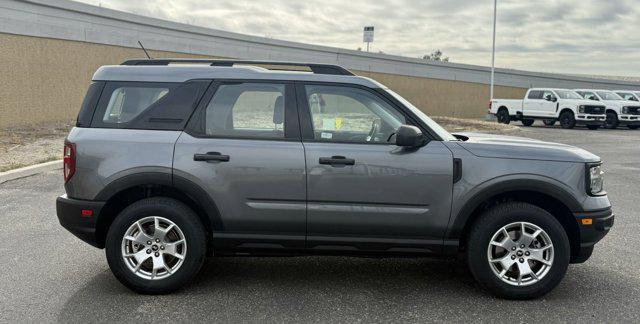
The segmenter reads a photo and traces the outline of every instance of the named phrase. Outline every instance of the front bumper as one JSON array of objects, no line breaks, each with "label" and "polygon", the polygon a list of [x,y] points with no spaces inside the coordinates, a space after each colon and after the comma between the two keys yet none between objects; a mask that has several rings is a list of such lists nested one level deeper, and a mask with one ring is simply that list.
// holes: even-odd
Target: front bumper
[{"label": "front bumper", "polygon": [[640,125],[640,115],[619,115],[618,118],[620,124],[625,125]]},{"label": "front bumper", "polygon": [[602,125],[605,123],[606,117],[605,115],[598,115],[582,114],[578,114],[576,117],[576,122],[577,124],[586,125]]},{"label": "front bumper", "polygon": [[610,230],[614,223],[614,215],[611,207],[595,211],[581,212],[573,213],[578,223],[580,240],[579,245],[572,255],[571,262],[574,263],[581,263],[585,261],[590,257],[596,243],[602,239]]},{"label": "front bumper", "polygon": [[101,202],[68,198],[66,194],[57,198],[56,203],[56,209],[58,218],[61,225],[77,237],[93,246],[101,248],[97,240],[96,232],[98,216],[105,203]]}]

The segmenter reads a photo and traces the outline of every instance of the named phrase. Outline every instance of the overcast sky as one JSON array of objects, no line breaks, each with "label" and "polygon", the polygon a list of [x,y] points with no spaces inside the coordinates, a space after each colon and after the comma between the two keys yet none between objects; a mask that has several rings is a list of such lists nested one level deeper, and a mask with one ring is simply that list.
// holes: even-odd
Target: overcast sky
[{"label": "overcast sky", "polygon": [[[345,0],[274,0],[270,1],[212,0],[79,0],[86,3],[163,19],[229,31],[286,40],[353,49],[364,46],[362,42],[362,28],[366,25],[375,25],[375,39],[371,50],[418,58],[439,48],[454,62],[483,65],[490,65],[493,0],[389,0],[383,1]],[[640,0],[498,0],[498,21],[496,66],[536,71],[603,75],[640,76]]]}]

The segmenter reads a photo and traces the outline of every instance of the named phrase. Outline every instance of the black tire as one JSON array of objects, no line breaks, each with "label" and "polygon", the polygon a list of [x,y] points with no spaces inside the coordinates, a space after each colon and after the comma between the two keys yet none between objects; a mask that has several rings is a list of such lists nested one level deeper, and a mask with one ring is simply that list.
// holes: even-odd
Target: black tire
[{"label": "black tire", "polygon": [[508,109],[507,109],[503,107],[499,109],[497,115],[497,119],[499,123],[508,124],[510,123],[511,119],[510,115],[509,114]]},{"label": "black tire", "polygon": [[634,130],[638,129],[640,126],[638,125],[627,125],[628,128]]},{"label": "black tire", "polygon": [[556,122],[556,119],[544,119],[543,121],[544,125],[549,126],[554,126]]},{"label": "black tire", "polygon": [[[205,259],[207,240],[205,230],[198,217],[191,209],[184,204],[174,199],[163,197],[152,197],[135,202],[123,210],[113,222],[108,231],[105,248],[108,263],[114,275],[123,285],[136,292],[144,294],[166,294],[179,289],[189,283],[200,270]],[[137,221],[148,216],[159,216],[167,219],[174,223],[182,232],[187,243],[187,249],[181,265],[174,273],[163,279],[152,280],[139,277],[128,268],[122,257],[122,240],[128,228]]]},{"label": "black tire", "polygon": [[604,127],[607,129],[615,129],[618,127],[619,123],[618,117],[616,113],[612,111],[610,111],[606,113],[606,118]]},{"label": "black tire", "polygon": [[596,130],[600,128],[600,125],[587,125],[587,128],[591,130]]},{"label": "black tire", "polygon": [[575,127],[576,121],[573,112],[569,111],[565,111],[560,114],[560,115],[559,119],[561,127],[565,129],[571,129]]},{"label": "black tire", "polygon": [[523,125],[528,127],[533,125],[535,120],[533,119],[522,119],[522,121],[521,121]]},{"label": "black tire", "polygon": [[[527,203],[511,202],[496,206],[483,213],[474,223],[469,234],[467,242],[467,258],[471,272],[480,285],[487,290],[497,296],[509,299],[530,299],[543,296],[557,286],[565,275],[570,259],[570,244],[566,233],[561,224],[548,212],[536,206]],[[536,225],[547,233],[553,245],[553,262],[547,273],[538,282],[525,286],[515,286],[501,280],[493,271],[488,260],[488,248],[493,235],[503,227],[514,222],[526,222]]]}]

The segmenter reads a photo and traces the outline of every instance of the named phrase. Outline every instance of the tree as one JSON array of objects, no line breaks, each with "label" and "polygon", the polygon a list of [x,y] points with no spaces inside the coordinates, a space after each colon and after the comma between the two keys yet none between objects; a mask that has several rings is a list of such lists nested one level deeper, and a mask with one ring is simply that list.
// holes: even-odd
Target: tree
[{"label": "tree", "polygon": [[428,55],[424,55],[422,58],[425,60],[438,61],[445,62],[449,62],[449,57],[443,57],[443,54],[441,50],[438,49],[432,53]]}]

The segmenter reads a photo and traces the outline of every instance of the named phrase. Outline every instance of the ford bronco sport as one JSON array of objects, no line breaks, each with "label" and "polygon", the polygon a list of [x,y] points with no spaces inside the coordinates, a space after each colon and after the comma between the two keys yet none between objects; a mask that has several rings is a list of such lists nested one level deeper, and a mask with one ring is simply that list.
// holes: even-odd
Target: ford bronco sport
[{"label": "ford bronco sport", "polygon": [[526,299],[544,295],[561,281],[570,263],[584,262],[612,225],[614,217],[604,188],[601,158],[576,147],[521,138],[476,134],[450,134],[402,97],[381,84],[334,65],[241,61],[157,59],[127,61],[121,65],[100,67],[94,75],[76,122],[64,144],[64,178],[66,194],[57,199],[57,214],[63,227],[95,247],[105,249],[108,264],[119,281],[136,292],[154,294],[167,293],[182,287],[199,272],[206,256],[341,254],[367,256],[400,256],[465,255],[473,275],[486,290],[505,298]]}]

